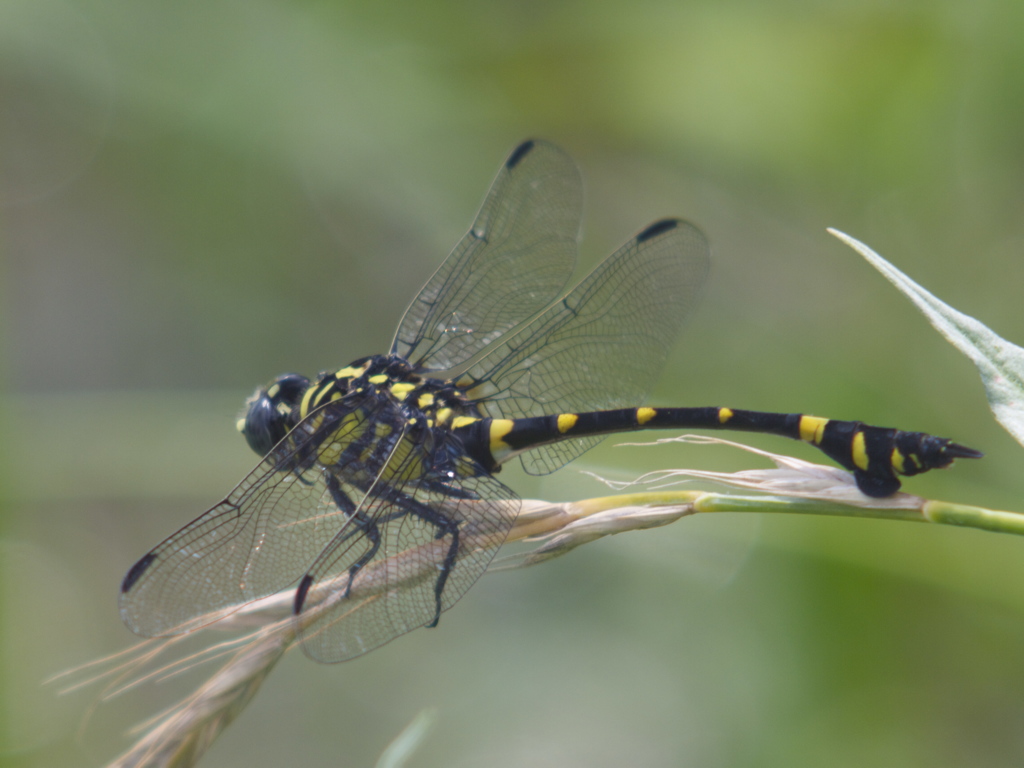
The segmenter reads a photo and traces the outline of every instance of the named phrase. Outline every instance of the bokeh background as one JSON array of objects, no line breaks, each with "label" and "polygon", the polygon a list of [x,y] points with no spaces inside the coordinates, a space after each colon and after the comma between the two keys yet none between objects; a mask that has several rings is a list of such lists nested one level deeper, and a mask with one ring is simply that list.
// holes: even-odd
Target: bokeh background
[{"label": "bokeh background", "polygon": [[[0,218],[2,361],[0,488],[0,764],[22,767],[103,765],[129,744],[124,732],[203,678],[149,686],[98,707],[96,687],[61,697],[45,677],[132,644],[115,610],[119,578],[144,551],[225,494],[254,462],[233,421],[251,388],[282,371],[315,372],[385,348],[404,305],[465,230],[506,152],[528,135],[555,140],[581,163],[588,193],[581,272],[657,216],[685,215],[706,230],[716,251],[711,284],[656,389],[655,402],[809,412],[949,435],[988,452],[986,459],[910,481],[911,492],[998,508],[1021,509],[1021,448],[991,421],[976,374],[881,277],[824,231],[833,225],[865,241],[935,293],[1019,343],[1024,337],[1019,289],[1024,275],[1024,5],[1008,0],[969,2],[439,2],[0,0]],[[543,567],[485,577],[435,630],[415,632],[358,661],[322,668],[293,653],[207,757],[211,766],[367,766],[420,709],[436,706],[440,720],[410,766],[1011,766],[1024,762],[1024,541],[979,532],[875,521],[724,516],[606,540]],[[625,449],[610,442],[542,483],[502,476],[526,496],[563,499],[603,493],[581,468],[619,477],[676,465],[739,470],[755,460],[722,448]],[[802,445],[750,438],[752,444],[814,458]]]}]

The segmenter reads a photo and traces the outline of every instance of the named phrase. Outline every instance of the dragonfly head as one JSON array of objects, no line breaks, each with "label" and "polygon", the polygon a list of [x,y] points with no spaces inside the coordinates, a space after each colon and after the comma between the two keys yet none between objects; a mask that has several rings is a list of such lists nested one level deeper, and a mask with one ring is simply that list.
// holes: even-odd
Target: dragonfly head
[{"label": "dragonfly head", "polygon": [[252,450],[262,457],[268,454],[271,450],[293,427],[301,398],[309,385],[309,378],[296,374],[284,374],[276,378],[265,388],[260,388],[246,401],[246,412],[243,418],[239,420],[238,426]]}]

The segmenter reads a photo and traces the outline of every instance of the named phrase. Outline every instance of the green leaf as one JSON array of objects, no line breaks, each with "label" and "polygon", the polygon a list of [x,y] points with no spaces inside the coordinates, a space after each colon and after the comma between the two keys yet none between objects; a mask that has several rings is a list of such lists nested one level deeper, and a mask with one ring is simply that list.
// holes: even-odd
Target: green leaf
[{"label": "green leaf", "polygon": [[830,233],[857,251],[913,302],[925,315],[931,324],[952,344],[968,357],[979,370],[990,406],[998,422],[1020,443],[1024,445],[1024,349],[1003,339],[977,320],[952,308],[916,283],[863,243],[837,230],[829,229]]}]

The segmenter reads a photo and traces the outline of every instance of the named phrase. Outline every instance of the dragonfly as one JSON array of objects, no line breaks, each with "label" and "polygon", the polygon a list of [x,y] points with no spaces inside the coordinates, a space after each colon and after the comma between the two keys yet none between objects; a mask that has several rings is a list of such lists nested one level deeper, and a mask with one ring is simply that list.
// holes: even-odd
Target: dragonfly
[{"label": "dragonfly", "polygon": [[579,456],[609,434],[636,430],[694,428],[769,433],[809,442],[852,473],[860,492],[876,498],[895,494],[903,477],[950,465],[957,458],[979,458],[981,453],[944,438],[850,421],[719,407],[654,407],[643,405],[708,277],[709,242],[696,226],[677,218],[664,218],[648,225],[569,291],[582,219],[583,183],[573,159],[552,144],[532,139],[515,148],[500,169],[471,228],[406,309],[387,354],[364,357],[311,378],[295,373],[279,375],[250,398],[238,427],[261,461],[223,500],[156,546],[129,569],[120,586],[120,611],[129,628],[144,636],[167,636],[204,626],[255,600],[290,589],[303,650],[317,662],[338,662],[358,656],[414,629],[433,625],[478,580],[505,539],[520,509],[519,497],[496,477],[503,464],[517,458],[530,474],[549,474]]}]

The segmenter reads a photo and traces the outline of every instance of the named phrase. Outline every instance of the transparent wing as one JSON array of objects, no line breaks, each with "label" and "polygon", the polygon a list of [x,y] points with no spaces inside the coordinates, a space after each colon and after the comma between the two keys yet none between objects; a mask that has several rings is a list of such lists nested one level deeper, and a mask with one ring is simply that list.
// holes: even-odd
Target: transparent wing
[{"label": "transparent wing", "polygon": [[527,141],[514,150],[499,172],[472,227],[415,298],[401,320],[390,351],[410,361],[417,370],[445,371],[456,367],[550,303],[562,289],[574,269],[582,210],[582,181],[576,165],[563,151],[543,141]]},{"label": "transparent wing", "polygon": [[351,479],[348,485],[356,506],[374,479],[357,459],[377,431],[373,424],[394,418],[375,402],[355,403],[339,401],[325,405],[298,425],[225,499],[155,547],[135,564],[123,581],[120,606],[123,619],[134,632],[147,636],[175,634],[211,623],[251,601],[277,592],[296,582],[327,545],[347,523],[346,515],[340,514],[327,480],[333,475],[343,473]]},{"label": "transparent wing", "polygon": [[[697,301],[709,269],[709,247],[705,236],[694,226],[678,219],[666,219],[652,224],[608,258],[566,296],[471,367],[460,383],[488,416],[502,418],[585,411],[642,405],[655,383],[682,324]],[[600,441],[600,437],[564,441],[522,454],[523,467],[532,474],[545,474],[556,470]]]},{"label": "transparent wing", "polygon": [[[340,662],[367,652],[402,634],[434,622],[442,611],[449,609],[482,575],[512,526],[521,505],[516,494],[485,473],[469,459],[449,453],[446,447],[427,449],[424,443],[410,437],[407,446],[400,446],[357,512],[360,531],[342,531],[312,566],[306,578],[313,586],[304,594],[298,619],[304,652],[319,662]],[[451,436],[435,433],[433,437],[451,441]],[[450,457],[440,463],[438,456]]]}]

